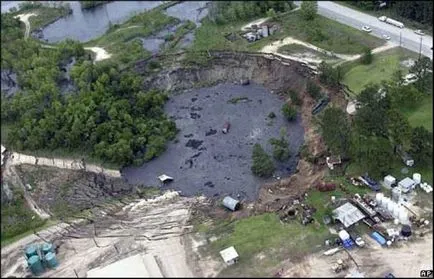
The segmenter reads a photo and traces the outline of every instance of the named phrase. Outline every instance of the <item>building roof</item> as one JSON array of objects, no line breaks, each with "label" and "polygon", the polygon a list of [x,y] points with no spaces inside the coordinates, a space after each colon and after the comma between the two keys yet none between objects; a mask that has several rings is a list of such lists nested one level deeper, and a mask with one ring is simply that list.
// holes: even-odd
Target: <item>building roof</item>
[{"label": "building roof", "polygon": [[225,249],[219,252],[221,256],[225,262],[229,262],[230,261],[238,258],[239,256],[237,252],[236,251],[233,246],[230,247]]},{"label": "building roof", "polygon": [[411,178],[407,177],[405,178],[399,182],[399,184],[401,187],[408,188],[412,187],[415,183]]},{"label": "building roof", "polygon": [[333,216],[334,214],[336,220],[337,218],[346,228],[363,219],[365,216],[358,208],[351,204],[351,203],[348,202],[343,205],[337,208],[333,211]]},{"label": "building roof", "polygon": [[130,278],[159,277],[163,278],[163,276],[155,260],[154,256],[147,254],[136,254],[136,255],[129,257],[100,268],[96,268],[88,271],[87,273],[87,277],[92,278]]}]

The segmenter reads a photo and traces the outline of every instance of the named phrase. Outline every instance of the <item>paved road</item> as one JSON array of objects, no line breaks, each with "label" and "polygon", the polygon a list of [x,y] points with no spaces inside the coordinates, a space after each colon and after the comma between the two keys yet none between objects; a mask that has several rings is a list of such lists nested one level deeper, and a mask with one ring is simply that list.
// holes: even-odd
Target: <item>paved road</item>
[{"label": "paved road", "polygon": [[[375,17],[343,6],[330,1],[318,1],[318,13],[321,15],[352,27],[359,29],[364,25],[370,26],[372,30],[371,34],[377,37],[381,37],[384,33],[391,37],[391,41],[399,45],[400,41],[400,33],[401,35],[401,46],[412,51],[419,53],[421,41],[422,37],[422,47],[421,51],[422,55],[426,56],[432,59],[433,53],[431,49],[433,45],[433,37],[426,35],[421,37],[413,32],[415,31],[407,28],[402,29],[380,21]],[[302,1],[294,1],[295,5],[300,5]]]}]

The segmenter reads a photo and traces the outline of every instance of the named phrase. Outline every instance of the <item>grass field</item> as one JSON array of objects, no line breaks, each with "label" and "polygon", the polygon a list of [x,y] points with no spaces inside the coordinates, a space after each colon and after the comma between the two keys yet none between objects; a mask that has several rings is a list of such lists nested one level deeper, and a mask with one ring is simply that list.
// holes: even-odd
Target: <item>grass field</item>
[{"label": "grass field", "polygon": [[[264,46],[273,41],[289,36],[315,45],[324,49],[338,53],[349,54],[362,53],[365,47],[373,48],[383,45],[384,41],[374,37],[355,29],[341,24],[321,16],[317,17],[314,22],[306,22],[301,17],[299,11],[285,13],[276,19],[276,23],[282,28],[273,35],[253,43],[249,43],[243,38],[237,35],[237,40],[232,42],[225,38],[225,35],[232,33],[239,33],[242,26],[252,21],[235,22],[223,25],[217,25],[205,19],[200,29],[199,27],[195,34],[196,37],[192,49],[197,50],[217,49],[234,50],[259,50]],[[311,35],[312,25],[316,25],[319,31],[322,35],[321,40],[317,40]]]},{"label": "grass field", "polygon": [[214,235],[222,235],[219,239],[211,243],[207,250],[216,258],[220,257],[219,252],[227,247],[234,246],[240,256],[238,263],[223,270],[219,275],[221,277],[231,277],[250,276],[271,277],[280,268],[279,263],[284,260],[289,258],[295,260],[299,257],[316,250],[324,241],[329,235],[328,231],[323,227],[317,227],[314,223],[304,227],[299,221],[287,223],[282,223],[277,215],[272,213],[262,214],[263,215],[254,216],[236,221],[228,226],[226,222],[223,226],[213,228],[210,233]]},{"label": "grass field", "polygon": [[421,103],[417,108],[413,109],[407,109],[403,110],[403,114],[407,116],[411,126],[414,127],[422,126],[428,130],[428,131],[432,132],[433,122],[433,100],[432,95],[426,95]]},{"label": "grass field", "polygon": [[405,75],[408,72],[408,68],[399,63],[410,58],[415,59],[418,57],[416,53],[400,48],[394,48],[374,55],[373,62],[368,65],[364,65],[357,61],[351,62],[343,66],[345,75],[343,81],[351,90],[357,94],[359,94],[368,83],[378,83],[384,80],[389,80],[394,72],[399,69],[401,69]]}]

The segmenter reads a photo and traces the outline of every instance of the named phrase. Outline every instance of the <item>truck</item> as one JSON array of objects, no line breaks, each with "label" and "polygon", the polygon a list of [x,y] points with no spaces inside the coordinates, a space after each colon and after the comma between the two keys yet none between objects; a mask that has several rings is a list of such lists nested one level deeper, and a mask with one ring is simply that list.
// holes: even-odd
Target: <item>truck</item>
[{"label": "truck", "polygon": [[402,29],[403,27],[404,29],[404,25],[403,23],[387,17],[385,16],[380,16],[378,19],[383,22],[393,25]]}]

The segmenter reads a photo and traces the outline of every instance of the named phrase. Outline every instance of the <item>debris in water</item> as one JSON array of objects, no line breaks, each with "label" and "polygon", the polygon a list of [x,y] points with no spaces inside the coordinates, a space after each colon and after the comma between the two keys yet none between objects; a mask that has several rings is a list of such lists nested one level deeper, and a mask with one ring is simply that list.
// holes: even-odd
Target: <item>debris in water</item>
[{"label": "debris in water", "polygon": [[192,106],[191,109],[193,111],[200,111],[204,108],[201,107],[198,107]]},{"label": "debris in water", "polygon": [[192,98],[191,101],[194,102],[198,99],[196,98]]},{"label": "debris in water", "polygon": [[200,153],[197,153],[191,157],[191,159],[196,158],[200,156],[202,152],[198,152]]},{"label": "debris in water", "polygon": [[193,136],[193,134],[188,134],[183,136],[186,138],[189,138]]},{"label": "debris in water", "polygon": [[203,141],[200,140],[190,139],[185,146],[188,147],[192,147],[190,148],[196,149],[200,146],[202,145]]},{"label": "debris in water", "polygon": [[208,187],[213,188],[215,185],[210,181],[209,181],[204,184],[204,185]]},{"label": "debris in water", "polygon": [[196,113],[190,113],[190,117],[193,119],[197,119],[200,118],[200,115]]},{"label": "debris in water", "polygon": [[211,129],[207,132],[206,133],[205,135],[208,136],[213,135],[217,133],[217,130]]}]

